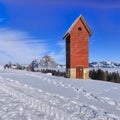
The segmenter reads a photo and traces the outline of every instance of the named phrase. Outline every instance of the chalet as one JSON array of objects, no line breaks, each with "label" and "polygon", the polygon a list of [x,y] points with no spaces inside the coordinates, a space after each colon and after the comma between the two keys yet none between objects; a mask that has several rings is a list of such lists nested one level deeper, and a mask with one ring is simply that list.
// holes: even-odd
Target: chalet
[{"label": "chalet", "polygon": [[66,40],[66,71],[67,77],[73,78],[84,79],[88,79],[89,77],[89,67],[88,69],[89,65],[89,38],[92,34],[92,32],[85,20],[83,16],[81,14],[73,23],[65,34],[63,38],[64,39]]}]

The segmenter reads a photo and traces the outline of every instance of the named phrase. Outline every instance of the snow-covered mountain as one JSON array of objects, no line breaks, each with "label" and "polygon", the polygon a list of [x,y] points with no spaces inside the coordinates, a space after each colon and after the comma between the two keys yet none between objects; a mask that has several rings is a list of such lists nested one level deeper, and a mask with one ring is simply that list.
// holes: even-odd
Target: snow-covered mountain
[{"label": "snow-covered mountain", "polygon": [[111,62],[103,61],[101,62],[95,62],[89,63],[89,67],[97,68],[101,67],[102,68],[120,68],[120,63]]},{"label": "snow-covered mountain", "polygon": [[65,65],[61,65],[55,62],[55,60],[50,56],[46,55],[39,60],[41,61],[37,61],[36,59],[32,61],[30,65],[28,66],[32,66],[36,72],[37,71],[43,69],[50,69],[54,70],[65,71]]},{"label": "snow-covered mountain", "polygon": [[[55,62],[55,60],[50,56],[47,55],[43,57],[40,61],[39,65],[40,67],[51,68],[64,68],[64,70],[66,66],[65,65],[61,65]],[[89,67],[97,68],[101,67],[102,68],[120,68],[120,63],[111,62],[105,61],[101,61],[103,62],[95,62],[89,63]]]},{"label": "snow-covered mountain", "polygon": [[40,61],[39,66],[43,68],[59,68],[60,66],[60,65],[56,63],[54,59],[50,56],[47,55],[43,57],[42,58]]}]

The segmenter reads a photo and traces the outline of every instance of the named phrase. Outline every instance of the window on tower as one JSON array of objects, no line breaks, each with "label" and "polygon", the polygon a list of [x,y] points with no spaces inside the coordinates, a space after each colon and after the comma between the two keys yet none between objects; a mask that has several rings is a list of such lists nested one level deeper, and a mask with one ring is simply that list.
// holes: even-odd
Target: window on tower
[{"label": "window on tower", "polygon": [[83,29],[80,27],[78,27],[78,30],[81,31]]}]

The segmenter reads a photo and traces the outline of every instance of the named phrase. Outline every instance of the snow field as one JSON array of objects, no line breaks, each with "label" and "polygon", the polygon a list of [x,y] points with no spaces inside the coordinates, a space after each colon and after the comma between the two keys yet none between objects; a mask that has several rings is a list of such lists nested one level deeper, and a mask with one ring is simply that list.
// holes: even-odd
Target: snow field
[{"label": "snow field", "polygon": [[[42,81],[52,84],[54,88],[56,85],[56,89],[68,89],[68,88],[75,93],[76,97],[72,99],[69,98],[56,93],[57,94],[50,93],[49,91],[47,92],[43,91],[42,88],[37,88],[30,86],[27,84],[17,81],[17,77],[14,75],[21,75],[21,71],[6,71],[2,70],[4,71],[0,71],[0,98],[3,98],[3,101],[10,98],[11,100],[8,104],[7,106],[4,101],[2,105],[1,105],[2,101],[0,101],[0,106],[3,106],[7,108],[9,112],[6,112],[6,116],[1,107],[0,114],[0,116],[1,120],[17,120],[15,119],[20,120],[24,118],[26,120],[120,120],[120,116],[112,113],[110,111],[106,111],[106,109],[102,109],[94,105],[81,102],[80,101],[80,100],[83,96],[88,100],[95,102],[99,102],[100,105],[103,105],[103,103],[107,105],[112,107],[112,106],[119,111],[120,106],[120,102],[119,101],[115,101],[111,98],[100,96],[91,92],[87,90],[82,86],[78,86],[74,84],[73,83],[72,81],[67,83],[68,82],[61,81],[56,79],[63,79],[51,76],[42,75],[42,74],[38,75],[34,73],[24,71],[24,75],[22,71],[22,76],[26,76],[26,78],[33,77],[34,79],[38,78]],[[16,113],[12,108],[16,102]],[[9,76],[14,76],[14,79],[10,79],[12,78]],[[118,89],[117,87],[113,87],[113,88],[117,90]]]},{"label": "snow field", "polygon": [[[3,84],[0,86],[0,90],[13,97],[16,98],[25,104],[26,104],[32,108],[42,112],[50,116],[49,117],[49,118],[57,120],[57,119],[62,120],[66,120],[66,119],[70,120],[72,119],[67,116],[71,116],[69,114],[64,111],[64,112],[53,105],[51,105],[48,103],[47,103],[46,99],[42,98],[43,99],[39,98],[39,99],[34,97],[33,95],[35,94],[27,94],[27,93],[29,90],[29,87],[26,85],[23,85],[26,87],[19,86],[17,86],[21,84],[17,82],[15,83],[17,84],[12,84],[15,82],[11,80],[9,81],[13,83],[7,84],[8,85]],[[32,87],[30,90],[33,90]],[[39,93],[41,92],[37,93],[37,94],[41,94]],[[28,89],[26,89],[27,87],[28,87]],[[34,92],[36,91],[31,91]],[[26,90],[25,92],[25,88]]]},{"label": "snow field", "polygon": [[[40,76],[32,74],[26,73],[26,75],[35,77],[40,78],[41,78],[44,80],[55,85],[56,86],[61,86],[59,87],[74,89],[72,90],[76,92],[76,99],[79,98],[80,98],[80,94],[82,94],[88,98],[88,99],[92,99],[103,103],[107,103],[107,104],[116,106],[116,109],[120,110],[120,102],[116,102],[109,98],[105,97],[99,97],[87,91],[86,91],[82,88],[83,87],[79,88],[71,84],[66,84],[62,82],[53,80],[54,79],[46,78],[42,77],[44,78],[41,77],[43,76]],[[104,92],[110,91],[110,89],[109,89]],[[116,89],[118,88],[113,88]]]}]

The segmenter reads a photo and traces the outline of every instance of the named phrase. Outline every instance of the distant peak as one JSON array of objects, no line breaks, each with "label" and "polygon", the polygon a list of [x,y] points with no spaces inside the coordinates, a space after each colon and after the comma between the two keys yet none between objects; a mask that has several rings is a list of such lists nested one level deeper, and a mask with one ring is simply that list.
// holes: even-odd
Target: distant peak
[{"label": "distant peak", "polygon": [[48,55],[46,55],[43,57],[42,58],[40,61],[40,65],[41,67],[45,67],[49,68],[50,67],[54,68],[58,67],[58,65],[52,57]]}]

